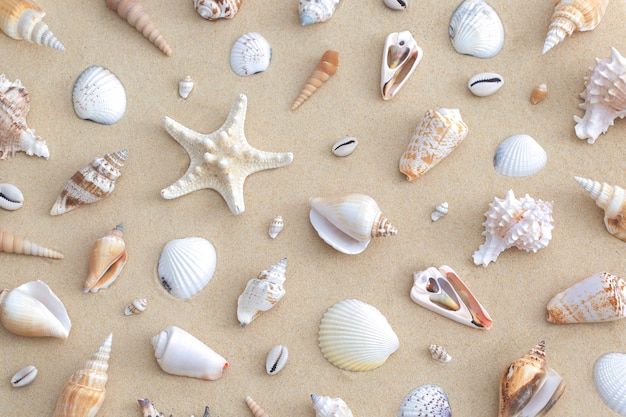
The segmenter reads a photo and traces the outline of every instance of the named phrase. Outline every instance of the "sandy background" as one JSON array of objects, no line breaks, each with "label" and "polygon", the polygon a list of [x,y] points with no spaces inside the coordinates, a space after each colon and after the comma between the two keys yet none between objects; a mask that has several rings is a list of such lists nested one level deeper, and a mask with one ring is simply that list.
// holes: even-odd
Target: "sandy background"
[{"label": "sandy background", "polygon": [[[545,305],[552,295],[598,271],[625,274],[625,244],[605,231],[602,212],[574,181],[574,174],[625,186],[624,122],[619,121],[592,146],[576,138],[573,127],[585,76],[596,58],[608,58],[612,46],[626,54],[626,3],[613,1],[596,31],[574,35],[542,57],[541,52],[554,2],[491,0],[504,23],[506,38],[502,53],[488,60],[459,55],[449,43],[448,22],[459,1],[413,1],[406,12],[393,12],[380,1],[343,1],[331,21],[301,28],[295,1],[245,2],[234,20],[210,22],[199,17],[189,1],[144,0],[144,6],[174,49],[172,58],[164,55],[100,1],[41,1],[49,27],[67,48],[63,53],[0,35],[0,73],[23,82],[32,97],[28,123],[49,144],[50,160],[20,155],[0,163],[0,180],[18,185],[27,201],[18,212],[0,212],[2,228],[64,253],[64,261],[1,254],[0,285],[9,289],[38,278],[47,282],[64,303],[73,322],[69,340],[25,338],[1,329],[0,396],[5,416],[52,415],[58,395],[66,381],[112,331],[113,343],[106,400],[98,416],[140,416],[136,398],[149,397],[167,416],[200,416],[208,403],[214,416],[250,416],[243,398],[250,394],[272,416],[313,416],[310,393],[343,398],[356,416],[392,416],[409,390],[426,383],[438,384],[448,393],[454,416],[497,416],[498,388],[501,370],[545,337],[549,365],[561,374],[569,387],[549,415],[616,415],[603,404],[593,387],[592,366],[600,354],[624,350],[624,323],[559,326],[545,322]],[[188,155],[160,126],[166,114],[193,130],[208,133],[220,127],[238,93],[247,94],[249,105],[245,128],[248,141],[258,149],[295,154],[291,166],[251,175],[245,183],[246,212],[234,217],[218,193],[206,189],[172,201],[162,199],[159,191],[177,180],[188,168]],[[345,298],[357,298],[380,309],[399,337],[400,347],[381,368],[357,374],[338,369],[322,356],[317,345],[318,322],[328,307]],[[502,198],[510,188],[518,195],[554,201],[554,227],[551,245],[535,254],[509,249],[487,268],[473,264],[472,255],[482,242],[484,213],[495,196]],[[396,237],[372,242],[365,252],[354,257],[338,253],[320,239],[308,221],[309,197],[361,191],[373,197],[399,232]],[[446,264],[455,269],[494,318],[493,330],[486,332],[463,326],[416,305],[409,298],[413,272]],[[442,107],[459,108],[470,133],[460,147],[421,179],[408,183],[397,168],[398,160],[424,111]],[[159,284],[155,268],[163,245],[173,238],[203,236],[216,246],[218,262],[213,280],[201,293],[186,301],[172,299]],[[169,325],[178,325],[203,341],[231,363],[222,379],[209,382],[165,374],[157,365],[149,339]],[[99,155],[126,148],[130,153],[114,193],[105,200],[58,217],[48,215],[58,193],[73,173]],[[71,105],[71,92],[77,76],[89,65],[104,65],[121,78],[128,96],[128,111],[119,123],[107,127],[77,118]],[[415,74],[393,100],[385,103],[379,94],[380,60],[387,34],[410,29],[425,55]],[[122,220],[130,259],[119,280],[98,294],[82,294],[90,245]],[[283,257],[288,257],[286,295],[276,307],[242,330],[236,318],[237,298],[248,280]],[[494,150],[503,139],[518,132],[531,135],[548,151],[548,165],[535,176],[517,179],[500,176],[491,167]],[[252,31],[260,32],[274,48],[269,71],[247,78],[237,77],[229,68],[230,47],[240,35]],[[325,49],[340,51],[338,73],[296,112],[289,107]],[[465,86],[470,76],[485,71],[501,73],[506,84],[495,96],[474,98]],[[264,374],[265,355],[276,343],[288,346],[291,357],[286,368],[274,378]],[[13,390],[9,381],[14,372],[29,363],[38,366],[40,375],[31,386]],[[331,144],[345,136],[356,136],[361,143],[353,155],[340,160],[330,152]],[[432,341],[446,346],[454,360],[444,365],[432,360],[426,349]],[[147,297],[149,306],[141,316],[124,317],[123,307],[135,297]],[[197,82],[188,101],[177,96],[178,81],[188,74]],[[538,83],[548,83],[549,98],[534,107],[527,98]],[[267,236],[269,221],[280,213],[287,226],[275,241]],[[438,222],[430,222],[431,209],[444,200],[450,204],[450,214]]]}]

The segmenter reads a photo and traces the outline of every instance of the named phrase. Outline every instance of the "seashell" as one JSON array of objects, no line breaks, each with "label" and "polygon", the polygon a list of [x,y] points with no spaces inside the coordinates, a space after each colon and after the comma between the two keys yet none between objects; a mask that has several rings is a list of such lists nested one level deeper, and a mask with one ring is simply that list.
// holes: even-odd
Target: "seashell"
[{"label": "seashell", "polygon": [[469,55],[480,58],[490,58],[496,56],[502,48],[504,43],[504,29],[501,21],[498,15],[492,7],[482,0],[464,0],[457,8],[454,12],[451,18],[449,28],[449,34],[453,47],[458,53]]},{"label": "seashell", "polygon": [[91,120],[100,124],[110,125],[115,123],[121,119],[125,113],[127,102],[125,90],[120,80],[111,72],[107,69],[100,66],[93,66],[89,67],[82,72],[75,82],[72,95],[72,100],[75,112],[78,117],[85,120]]},{"label": "seashell", "polygon": [[157,273],[162,286],[175,298],[187,299],[198,293],[212,280],[216,267],[216,252],[214,246],[206,239],[199,237],[189,237],[169,241],[163,248],[158,262]]},{"label": "seashell", "polygon": [[139,399],[137,400],[142,411],[143,417],[165,417],[165,415],[157,410],[153,404],[148,398],[143,398],[145,399]]},{"label": "seashell", "polygon": [[383,3],[388,7],[393,10],[399,10],[397,11],[406,10],[408,5],[406,0],[383,0]]},{"label": "seashell", "polygon": [[240,76],[247,76],[257,74],[267,70],[271,60],[272,50],[270,44],[261,34],[254,32],[249,32],[237,39],[230,52],[230,66],[234,73]]},{"label": "seashell", "polygon": [[331,50],[327,50],[322,57],[309,77],[297,98],[294,101],[291,108],[292,111],[296,109],[305,101],[336,72],[338,65],[338,57],[339,53]]},{"label": "seashell", "polygon": [[547,304],[547,320],[552,323],[562,324],[567,323],[601,322],[617,320],[626,317],[626,283],[623,278],[604,272],[599,272],[585,279],[555,295]]},{"label": "seashell", "polygon": [[21,254],[37,256],[55,259],[63,259],[64,255],[59,252],[47,248],[9,232],[1,231],[0,229],[0,252]]},{"label": "seashell", "polygon": [[499,174],[512,177],[523,177],[535,174],[541,170],[547,163],[547,154],[540,144],[535,141],[531,136],[524,134],[518,134],[509,137],[500,143],[497,148],[493,160],[494,168]]},{"label": "seashell", "polygon": [[269,352],[266,361],[266,371],[268,375],[275,375],[281,371],[286,365],[288,358],[288,350],[286,346],[281,345],[277,345],[272,348]]},{"label": "seashell", "polygon": [[542,52],[544,54],[573,33],[593,30],[598,26],[605,13],[609,0],[558,0],[555,5]]},{"label": "seashell", "polygon": [[[29,128],[26,122],[26,117],[30,110],[30,100],[28,92],[22,84],[20,80],[10,81],[6,78],[4,74],[0,74],[0,159],[7,159],[8,156],[14,157],[16,152],[22,151],[30,156],[34,155],[49,159],[49,152],[46,143],[40,137],[35,135],[35,131]],[[2,5],[0,3],[0,15]]]},{"label": "seashell", "polygon": [[128,256],[123,238],[123,223],[119,223],[115,228],[111,230],[104,236],[96,241],[91,250],[89,258],[89,274],[83,285],[83,292],[97,292],[101,289],[106,289],[116,280],[128,260]]},{"label": "seashell", "polygon": [[626,59],[615,48],[611,48],[611,57],[603,60],[596,59],[596,65],[589,68],[592,73],[584,78],[585,90],[579,95],[585,102],[578,106],[585,111],[583,118],[574,115],[576,136],[581,139],[587,139],[588,143],[593,144],[600,134],[606,133],[609,127],[614,124],[614,120],[618,117],[622,119],[626,116]]},{"label": "seashell", "polygon": [[541,341],[523,357],[510,363],[504,370],[501,376],[499,410],[498,417],[533,416],[543,416],[556,403],[563,393],[566,387],[565,383],[558,373],[551,368],[547,366],[545,358],[545,342]]},{"label": "seashell", "polygon": [[164,372],[174,375],[190,377],[206,380],[216,380],[222,377],[223,371],[229,366],[226,360],[198,339],[187,332],[175,326],[169,326],[152,338],[151,342],[155,350],[155,356],[159,365]]},{"label": "seashell", "polygon": [[338,5],[340,0],[299,0],[299,14],[301,25],[304,26],[312,24],[324,22],[330,19],[333,15]]},{"label": "seashell", "polygon": [[410,298],[419,305],[453,320],[471,327],[487,330],[492,328],[492,320],[488,313],[452,268],[445,265],[438,268],[431,267],[413,274],[414,282],[410,294]]},{"label": "seashell", "polygon": [[626,387],[626,354],[613,352],[602,355],[594,364],[594,381],[596,389],[601,399],[609,408],[622,416],[626,416],[626,401],[624,393],[624,387]]},{"label": "seashell", "polygon": [[11,290],[3,289],[0,293],[0,321],[6,329],[17,335],[33,337],[54,337],[66,340],[71,329],[71,321],[62,302],[43,281],[38,280],[23,284]]},{"label": "seashell", "polygon": [[97,157],[89,164],[85,166],[75,173],[64,186],[51,210],[50,214],[54,216],[63,214],[81,206],[97,202],[112,193],[115,187],[115,183],[121,174],[120,170],[124,165],[128,153],[127,149],[107,154],[102,157]]},{"label": "seashell", "polygon": [[172,49],[155,25],[148,14],[144,10],[143,5],[136,0],[106,0],[106,4],[109,9],[115,11],[123,19],[124,19],[147,39],[164,53],[168,57],[172,55]]},{"label": "seashell", "polygon": [[446,363],[450,362],[452,358],[451,357],[443,346],[436,344],[431,344],[429,347],[429,351],[433,359],[434,359],[440,362]]},{"label": "seashell", "polygon": [[21,191],[15,186],[11,184],[5,183],[0,183],[0,208],[11,211],[16,210],[22,207],[24,202],[24,197]]},{"label": "seashell", "polygon": [[330,197],[311,198],[309,202],[311,206],[310,215],[310,221],[320,237],[328,244],[338,251],[348,254],[358,254],[365,250],[372,238],[393,236],[397,234],[397,229],[389,223],[388,219],[384,216],[374,199],[366,195],[360,194],[349,194]]},{"label": "seashell", "polygon": [[240,8],[242,0],[193,0],[194,7],[199,15],[203,18],[209,20],[216,20],[221,18],[228,19],[233,19]]},{"label": "seashell", "polygon": [[547,86],[544,82],[535,87],[532,91],[530,96],[530,100],[532,104],[537,104],[542,101],[547,97],[548,91]]},{"label": "seashell", "polygon": [[447,202],[443,202],[441,203],[435,207],[435,209],[431,214],[431,219],[434,223],[434,221],[438,221],[440,219],[448,213],[448,204]]},{"label": "seashell", "polygon": [[354,137],[346,137],[341,139],[333,144],[332,149],[333,154],[340,157],[344,157],[349,155],[353,153],[356,148],[358,144],[358,139]]},{"label": "seashell", "polygon": [[55,412],[53,417],[64,417],[68,416],[77,417],[88,417],[95,416],[103,403],[105,398],[105,388],[108,378],[107,372],[112,343],[112,334],[109,334],[96,353],[95,352],[87,362],[86,360],[84,367],[76,371],[65,385],[58,398]]},{"label": "seashell", "polygon": [[495,262],[501,252],[511,247],[515,247],[534,253],[538,250],[547,246],[552,237],[551,232],[553,228],[552,208],[553,201],[546,202],[534,199],[527,194],[522,199],[516,199],[512,190],[509,190],[503,199],[495,198],[485,215],[486,219],[483,225],[485,229],[482,234],[486,240],[473,255],[473,260],[476,265],[482,264],[485,268],[490,262]]},{"label": "seashell", "polygon": [[270,266],[268,270],[261,271],[257,277],[249,280],[245,289],[238,299],[237,316],[241,326],[244,327],[249,324],[262,313],[269,310],[279,302],[285,294],[283,285],[286,278],[285,274],[287,263],[287,258],[284,258]]},{"label": "seashell", "polygon": [[604,220],[605,227],[610,234],[625,242],[626,240],[626,206],[626,191],[622,188],[618,186],[612,186],[606,183],[602,183],[579,177],[575,177],[576,180],[596,203],[596,205],[605,211]]},{"label": "seashell", "polygon": [[124,314],[127,316],[135,314],[139,314],[146,310],[147,304],[147,300],[143,298],[136,298],[129,304],[125,307]]},{"label": "seashell", "polygon": [[340,368],[351,371],[368,371],[379,367],[399,348],[399,340],[384,315],[377,309],[371,305],[356,299],[346,299],[331,306],[324,314],[321,320],[318,336],[318,341],[321,352],[326,359],[334,365]]},{"label": "seashell", "polygon": [[194,87],[194,83],[191,77],[187,75],[184,79],[179,82],[179,87],[178,91],[180,96],[184,99],[187,99],[191,93]]},{"label": "seashell", "polygon": [[269,414],[266,413],[250,396],[246,396],[245,399],[246,403],[248,406],[254,417],[269,417]]},{"label": "seashell", "polygon": [[11,379],[11,385],[16,388],[25,386],[31,384],[35,379],[38,373],[38,369],[33,365],[29,365],[21,369],[16,372]]},{"label": "seashell", "polygon": [[453,151],[465,138],[468,132],[468,126],[463,122],[459,109],[454,109],[441,108],[437,110],[428,110],[417,126],[399,162],[399,170],[406,175],[408,182],[416,179],[423,175]]},{"label": "seashell", "polygon": [[476,96],[481,97],[489,96],[495,93],[503,86],[504,82],[502,76],[496,73],[480,73],[471,77],[468,82],[468,87],[471,93]]},{"label": "seashell", "polygon": [[409,31],[395,32],[388,35],[385,41],[382,60],[381,79],[380,86],[383,100],[389,100],[395,96],[399,90],[403,87],[420,63],[423,56],[423,52]]},{"label": "seashell", "polygon": [[0,28],[5,34],[14,39],[19,40],[23,40],[52,48],[59,51],[64,51],[65,49],[61,43],[48,28],[47,24],[42,21],[46,13],[32,0],[2,0],[0,3]]},{"label": "seashell", "polygon": [[284,226],[284,222],[282,216],[276,216],[272,221],[269,228],[268,232],[269,236],[273,239],[275,239],[279,233],[283,230]]},{"label": "seashell", "polygon": [[353,417],[353,414],[345,402],[340,398],[334,398],[312,394],[311,397],[313,407],[316,413],[316,417]]},{"label": "seashell", "polygon": [[416,388],[407,394],[402,401],[397,416],[400,417],[451,417],[451,410],[448,398],[442,388],[436,385],[423,385]]}]

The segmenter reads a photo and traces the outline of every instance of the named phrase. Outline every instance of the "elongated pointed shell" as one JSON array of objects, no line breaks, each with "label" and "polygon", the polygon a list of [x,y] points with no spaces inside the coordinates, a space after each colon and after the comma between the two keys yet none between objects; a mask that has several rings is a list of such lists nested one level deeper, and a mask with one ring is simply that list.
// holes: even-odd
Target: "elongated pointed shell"
[{"label": "elongated pointed shell", "polygon": [[250,396],[246,396],[245,399],[247,405],[251,412],[254,417],[269,417],[269,413],[268,415]]},{"label": "elongated pointed shell", "polygon": [[0,290],[0,321],[6,329],[15,334],[32,337],[54,337],[66,340],[71,329],[71,322],[64,305],[58,297],[52,291],[47,284],[38,280],[23,284],[11,290]]},{"label": "elongated pointed shell", "polygon": [[105,340],[96,353],[94,353],[81,369],[77,370],[70,378],[61,392],[58,399],[55,412],[53,417],[91,417],[96,415],[105,399],[106,385],[108,378],[107,372],[112,343],[112,333]]},{"label": "elongated pointed shell", "polygon": [[381,75],[381,93],[384,100],[389,100],[395,96],[399,90],[403,87],[415,70],[423,57],[423,52],[409,31],[390,33],[386,39],[383,52]]},{"label": "elongated pointed shell", "polygon": [[123,238],[123,222],[111,230],[104,236],[96,241],[93,246],[89,256],[89,274],[83,285],[83,292],[96,292],[102,289],[108,288],[118,277],[127,262],[128,256]]},{"label": "elongated pointed shell", "polygon": [[24,40],[49,47],[55,50],[64,51],[64,47],[48,28],[47,24],[42,21],[46,13],[32,0],[3,0],[0,4],[0,29],[11,38],[18,40]]},{"label": "elongated pointed shell", "polygon": [[502,48],[504,43],[504,29],[501,21],[494,9],[482,0],[465,0],[456,9],[451,18],[449,28],[449,35],[454,49],[459,53],[474,56],[480,58],[491,58],[498,54]]},{"label": "elongated pointed shell", "polygon": [[64,255],[61,253],[47,248],[9,232],[3,231],[0,230],[0,252],[30,255],[55,259],[63,259]]},{"label": "elongated pointed shell", "polygon": [[222,377],[223,370],[227,368],[228,364],[225,359],[199,340],[187,332],[175,326],[169,326],[151,339],[155,352],[155,356],[159,365],[163,371],[173,375],[186,376],[206,380],[216,380]]},{"label": "elongated pointed shell", "polygon": [[234,73],[240,76],[248,76],[260,73],[266,71],[270,64],[272,54],[272,50],[270,44],[261,34],[254,32],[250,32],[240,36],[231,49],[230,56],[230,66]]},{"label": "elongated pointed shell", "polygon": [[313,394],[311,395],[312,405],[316,413],[316,417],[353,417],[353,414],[345,402],[340,398],[335,398]]},{"label": "elongated pointed shell", "polygon": [[626,383],[626,354],[622,353],[608,353],[601,356],[594,364],[594,381],[596,389],[601,399],[609,408],[622,416],[626,416],[626,397],[625,393]]},{"label": "elongated pointed shell", "polygon": [[324,22],[330,19],[333,15],[340,1],[341,0],[299,0],[299,15],[302,26],[306,26],[312,24]]},{"label": "elongated pointed shell", "polygon": [[402,401],[398,412],[397,417],[451,417],[451,408],[447,396],[441,387],[434,385],[423,385],[416,388],[407,394]]},{"label": "elongated pointed shell", "polygon": [[103,67],[94,65],[89,67],[82,72],[75,82],[72,94],[72,100],[75,112],[78,117],[85,120],[91,120],[97,123],[107,125],[114,124],[122,118],[126,111],[127,101],[125,90],[121,82],[114,73]]},{"label": "elongated pointed shell", "polygon": [[318,336],[319,347],[324,357],[334,365],[340,368],[352,371],[368,371],[379,367],[400,347],[398,338],[385,317],[378,309],[371,305],[356,299],[347,299],[337,303],[329,308],[324,314],[321,320]]},{"label": "elongated pointed shell", "polygon": [[241,7],[242,0],[193,0],[194,7],[197,13],[203,18],[208,20],[227,19],[233,19]]},{"label": "elongated pointed shell", "polygon": [[338,66],[338,59],[339,53],[331,50],[327,50],[322,57],[309,77],[297,98],[294,101],[290,110],[295,110],[305,101],[333,75],[335,74]]},{"label": "elongated pointed shell", "polygon": [[606,228],[609,233],[621,240],[626,241],[626,192],[623,188],[579,177],[574,178],[596,203],[596,205],[604,210],[604,223]]},{"label": "elongated pointed shell", "polygon": [[540,171],[547,164],[547,153],[535,139],[528,135],[524,134],[518,134],[509,137],[500,143],[496,150],[493,161],[494,168],[499,174],[512,177],[523,177],[532,175]]},{"label": "elongated pointed shell", "polygon": [[463,122],[459,109],[454,109],[441,108],[437,110],[428,110],[417,126],[404,152],[400,157],[399,166],[400,171],[406,175],[407,180],[411,181],[423,175],[451,153],[466,138],[468,131],[468,126]]},{"label": "elongated pointed shell", "polygon": [[284,258],[270,266],[268,270],[261,271],[257,277],[249,280],[244,291],[238,298],[237,317],[241,327],[244,327],[252,322],[258,316],[274,307],[282,298],[286,293],[283,285],[286,279],[285,275],[287,263],[287,258]]}]

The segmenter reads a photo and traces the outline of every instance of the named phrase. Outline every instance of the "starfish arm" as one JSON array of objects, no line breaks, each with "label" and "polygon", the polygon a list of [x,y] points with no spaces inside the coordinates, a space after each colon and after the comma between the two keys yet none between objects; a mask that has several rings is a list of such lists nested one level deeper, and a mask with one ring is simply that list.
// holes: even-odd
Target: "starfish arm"
[{"label": "starfish arm", "polygon": [[187,152],[190,156],[194,154],[202,153],[208,150],[215,150],[215,145],[212,137],[212,134],[206,135],[201,134],[190,129],[177,122],[169,117],[165,116],[162,120],[163,127],[173,139],[175,139]]},{"label": "starfish arm", "polygon": [[261,151],[252,147],[248,152],[249,158],[244,159],[245,163],[241,167],[241,171],[245,173],[246,176],[263,170],[279,168],[289,165],[293,160],[293,155],[291,152],[281,153]]},{"label": "starfish arm", "polygon": [[229,137],[244,137],[244,127],[247,109],[247,97],[243,94],[239,94],[235,100],[228,115],[227,119],[217,132],[226,131]]}]

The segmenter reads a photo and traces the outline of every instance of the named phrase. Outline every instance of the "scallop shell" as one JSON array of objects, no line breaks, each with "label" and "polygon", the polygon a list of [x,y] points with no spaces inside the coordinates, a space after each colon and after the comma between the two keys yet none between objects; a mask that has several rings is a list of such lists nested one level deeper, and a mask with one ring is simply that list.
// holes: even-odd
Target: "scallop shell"
[{"label": "scallop shell", "polygon": [[449,27],[449,35],[453,46],[456,51],[461,54],[465,54],[481,58],[490,58],[496,56],[502,48],[504,43],[504,29],[501,21],[498,15],[492,7],[482,0],[465,0],[460,4],[452,15]]},{"label": "scallop shell", "polygon": [[383,100],[391,100],[406,83],[421,61],[423,56],[423,52],[409,31],[395,32],[388,35],[385,42],[383,51],[380,88]]},{"label": "scallop shell", "polygon": [[227,19],[233,19],[241,7],[242,0],[193,0],[194,7],[197,13],[203,18],[208,20]]},{"label": "scallop shell", "polygon": [[408,1],[404,0],[383,0],[383,3],[390,9],[399,11],[406,10],[408,6]]},{"label": "scallop shell", "polygon": [[451,357],[443,346],[436,344],[431,344],[429,347],[429,351],[433,359],[443,363],[447,363],[451,361]]},{"label": "scallop shell", "polygon": [[406,175],[407,180],[411,181],[420,177],[451,153],[464,140],[468,133],[468,126],[463,122],[459,109],[453,109],[441,108],[437,110],[428,110],[417,126],[408,144],[399,161],[399,170]]},{"label": "scallop shell", "polygon": [[237,317],[241,327],[245,327],[261,314],[273,308],[282,298],[286,294],[283,285],[286,279],[285,275],[287,263],[287,258],[284,258],[270,266],[268,270],[261,271],[257,277],[249,280],[244,291],[238,298]]},{"label": "scallop shell", "polygon": [[535,87],[532,91],[530,96],[530,100],[532,104],[537,104],[542,101],[547,97],[548,93],[547,84],[543,83]]},{"label": "scallop shell", "polygon": [[102,289],[108,288],[118,277],[127,262],[128,256],[123,238],[123,222],[111,230],[104,236],[95,242],[91,250],[89,258],[89,274],[83,285],[83,292],[96,292]]},{"label": "scallop shell", "polygon": [[354,137],[346,137],[339,140],[333,144],[332,149],[333,154],[340,157],[344,157],[349,155],[353,153],[358,145],[358,139]]},{"label": "scallop shell", "polygon": [[0,29],[11,38],[18,40],[23,40],[52,48],[59,51],[64,51],[65,49],[61,43],[48,28],[47,24],[42,21],[46,13],[32,0],[2,0],[0,3]]},{"label": "scallop shell", "polygon": [[35,379],[38,373],[38,369],[33,365],[29,365],[23,368],[22,368],[15,373],[11,379],[11,385],[16,388],[22,387],[31,384]]},{"label": "scallop shell", "polygon": [[174,375],[190,377],[206,380],[216,380],[222,377],[224,369],[228,368],[228,363],[222,356],[218,354],[198,339],[182,329],[175,326],[169,326],[151,339],[151,342],[155,350],[155,356],[159,365],[164,372]]},{"label": "scallop shell", "polygon": [[432,222],[437,221],[447,214],[449,210],[449,207],[447,202],[442,202],[436,206],[434,210],[431,214],[431,218]]},{"label": "scallop shell", "polygon": [[84,417],[95,416],[103,403],[105,398],[105,388],[108,378],[107,372],[112,342],[112,334],[109,334],[96,353],[95,352],[87,362],[86,360],[84,367],[76,371],[70,378],[61,392],[57,401],[56,409],[53,417],[65,417],[69,416],[80,417]]},{"label": "scallop shell", "polygon": [[407,394],[402,401],[397,416],[400,417],[451,417],[451,410],[448,398],[442,388],[436,385],[423,385],[416,388]]},{"label": "scallop shell", "polygon": [[124,312],[125,315],[130,316],[128,315],[139,314],[146,310],[147,304],[147,300],[143,298],[136,298],[129,304],[125,307]]},{"label": "scallop shell", "polygon": [[269,417],[269,413],[268,415],[250,396],[246,396],[245,399],[246,403],[248,406],[254,417]]},{"label": "scallop shell", "polygon": [[283,229],[284,227],[284,222],[282,216],[276,216],[271,222],[269,227],[268,234],[274,240]]},{"label": "scallop shell", "polygon": [[327,50],[322,57],[310,75],[298,96],[294,101],[291,108],[292,111],[297,109],[305,101],[333,75],[335,74],[338,66],[338,59],[339,53],[332,50]]},{"label": "scallop shell", "polygon": [[626,317],[626,283],[623,278],[604,272],[599,272],[585,279],[555,295],[547,304],[547,321],[561,324],[568,323],[600,322],[617,320]]},{"label": "scallop shell", "polygon": [[63,259],[64,255],[61,253],[47,248],[9,232],[3,231],[0,230],[0,253],[11,253],[28,255],[37,256],[55,259]]},{"label": "scallop shell", "polygon": [[71,322],[63,303],[52,291],[47,284],[38,280],[23,284],[11,290],[3,289],[0,293],[0,321],[6,329],[17,335],[35,337],[54,337],[66,340],[71,329]]},{"label": "scallop shell", "polygon": [[194,83],[191,77],[187,75],[184,79],[179,82],[179,87],[178,91],[181,98],[186,99],[189,97],[194,87]]},{"label": "scallop shell", "polygon": [[106,197],[113,192],[116,180],[120,177],[121,173],[120,169],[123,167],[129,150],[122,150],[116,152],[107,154],[102,157],[96,157],[93,161],[76,172],[64,186],[51,210],[50,214],[54,216],[63,214],[83,205],[94,203]]},{"label": "scallop shell", "polygon": [[626,354],[613,352],[602,355],[594,364],[594,381],[596,389],[601,399],[609,408],[622,416],[626,416]]},{"label": "scallop shell", "polygon": [[11,184],[5,183],[0,183],[0,208],[11,211],[16,210],[22,207],[24,203],[24,197],[21,191],[15,186]]},{"label": "scallop shell", "polygon": [[393,236],[397,234],[397,229],[389,223],[388,219],[384,216],[374,199],[366,195],[360,194],[349,194],[329,197],[310,198],[309,202],[311,206],[310,215],[310,221],[321,238],[328,244],[340,252],[348,254],[357,254],[365,250],[372,238]]},{"label": "scallop shell", "polygon": [[468,82],[468,88],[473,95],[480,97],[490,96],[499,90],[503,86],[504,82],[503,77],[496,73],[480,73],[471,77]]},{"label": "scallop shell", "polygon": [[313,407],[316,413],[316,417],[353,417],[353,414],[345,402],[340,398],[335,398],[313,394],[312,393],[311,398]]},{"label": "scallop shell", "polygon": [[511,177],[523,177],[532,175],[540,171],[547,164],[547,154],[540,144],[534,140],[531,136],[524,134],[518,134],[509,137],[500,143],[497,148],[493,160],[494,168],[499,174]]},{"label": "scallop shell", "polygon": [[604,223],[608,232],[622,241],[626,241],[626,204],[626,192],[623,188],[580,177],[575,177],[575,179],[595,202],[597,206],[603,209],[605,213],[604,218]]},{"label": "scallop shell", "polygon": [[199,292],[212,280],[216,267],[216,252],[214,246],[206,239],[199,237],[189,237],[169,241],[163,248],[158,263],[157,272],[162,285],[174,298],[185,299],[190,298]]},{"label": "scallop shell", "polygon": [[230,52],[230,66],[234,73],[240,76],[247,76],[257,74],[266,71],[270,64],[272,52],[270,44],[261,34],[254,32],[249,32],[237,39]]},{"label": "scallop shell", "polygon": [[272,348],[269,352],[266,359],[266,371],[268,375],[275,375],[281,371],[286,365],[289,355],[287,347],[282,345],[277,345]]},{"label": "scallop shell", "polygon": [[379,367],[399,348],[399,340],[384,315],[377,309],[371,305],[356,299],[346,299],[331,306],[324,314],[321,320],[318,336],[319,347],[324,357],[335,366],[351,371],[368,371]]},{"label": "scallop shell", "polygon": [[324,22],[330,19],[333,15],[340,1],[341,0],[299,0],[299,14],[301,25],[304,26],[312,24]]},{"label": "scallop shell", "polygon": [[111,72],[107,69],[96,65],[86,68],[77,79],[74,85],[72,96],[72,101],[76,115],[81,119],[90,120],[100,124],[110,125],[115,123],[121,119],[125,113],[127,102],[125,90],[120,80]]}]

